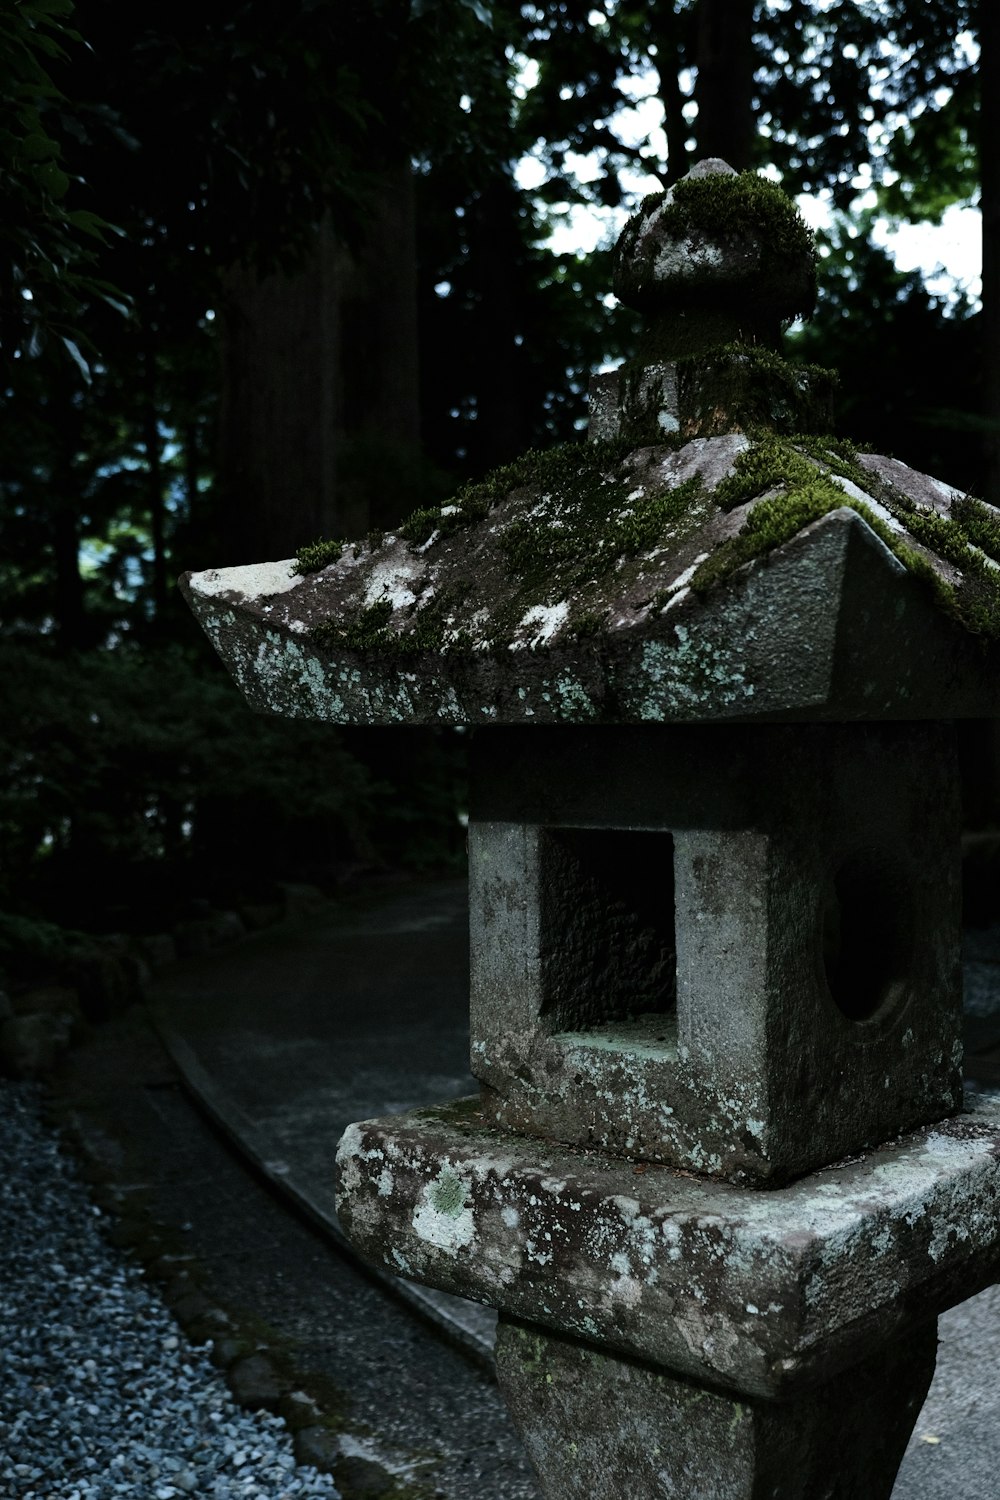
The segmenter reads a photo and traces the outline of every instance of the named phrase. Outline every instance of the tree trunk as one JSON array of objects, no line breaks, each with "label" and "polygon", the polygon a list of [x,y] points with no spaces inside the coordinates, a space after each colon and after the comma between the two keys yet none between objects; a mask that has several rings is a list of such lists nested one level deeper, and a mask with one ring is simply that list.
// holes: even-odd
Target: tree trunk
[{"label": "tree trunk", "polygon": [[696,131],[699,157],[721,157],[738,171],[751,166],[755,133],[753,106],[754,55],[753,50],[753,0],[699,0],[696,56],[697,74],[695,90],[698,112]]},{"label": "tree trunk", "polygon": [[985,436],[985,468],[984,497],[994,505],[1000,505],[1000,11],[995,0],[979,0],[981,114],[980,119],[980,158],[983,262],[982,290],[984,337],[984,388],[985,414],[989,425]]},{"label": "tree trunk", "polygon": [[412,181],[408,162],[385,174],[372,200],[366,234],[355,255],[338,242],[329,221],[321,225],[310,260],[295,273],[275,273],[262,278],[243,266],[225,273],[222,313],[222,402],[219,445],[219,487],[222,530],[217,564],[230,564],[286,557],[318,537],[353,537],[400,519],[397,490],[388,478],[392,456],[405,450],[412,462],[419,440],[416,316],[416,265]]},{"label": "tree trunk", "polygon": [[363,242],[354,257],[342,252],[339,291],[339,357],[337,361],[336,470],[338,520],[342,536],[359,536],[371,526],[385,528],[399,523],[418,501],[407,490],[420,457],[420,402],[417,315],[417,261],[414,182],[409,158],[381,174],[381,186],[371,201],[371,212]]},{"label": "tree trunk", "polygon": [[475,471],[490,469],[516,458],[529,444],[529,422],[520,375],[522,355],[515,339],[523,320],[523,245],[518,227],[519,193],[512,179],[505,174],[489,181],[478,198],[470,231],[470,253],[478,272],[477,341],[483,353],[475,371],[476,421],[469,438],[470,467]]},{"label": "tree trunk", "polygon": [[664,127],[667,140],[667,182],[671,185],[686,174],[690,165],[687,144],[691,129],[683,114],[684,96],[681,89],[680,74],[688,64],[682,29],[686,17],[674,6],[652,6],[650,17],[650,39],[656,47],[660,99],[664,109]]}]

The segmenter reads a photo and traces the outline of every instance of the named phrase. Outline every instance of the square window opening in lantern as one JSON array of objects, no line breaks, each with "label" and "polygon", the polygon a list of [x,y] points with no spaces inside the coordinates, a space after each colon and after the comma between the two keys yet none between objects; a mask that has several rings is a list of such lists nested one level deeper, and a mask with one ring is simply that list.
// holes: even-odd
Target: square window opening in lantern
[{"label": "square window opening in lantern", "polygon": [[673,839],[669,831],[548,827],[542,830],[540,853],[540,1019],[551,1033],[585,1033],[608,1042],[643,1042],[669,1051],[676,1046],[676,953],[674,907]]}]

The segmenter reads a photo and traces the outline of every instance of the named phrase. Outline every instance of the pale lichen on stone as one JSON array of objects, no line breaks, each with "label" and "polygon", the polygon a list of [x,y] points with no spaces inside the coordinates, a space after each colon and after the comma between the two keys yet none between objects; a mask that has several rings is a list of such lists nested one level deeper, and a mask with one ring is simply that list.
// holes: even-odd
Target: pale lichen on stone
[{"label": "pale lichen on stone", "polygon": [[[1000,515],[892,461],[852,453],[842,445],[731,433],[667,448],[566,451],[536,487],[524,481],[474,521],[424,544],[393,535],[347,565],[336,561],[317,574],[288,579],[285,568],[216,570],[188,579],[188,594],[207,631],[250,700],[268,709],[345,722],[483,722],[600,720],[611,702],[618,717],[664,721],[781,707],[776,667],[787,677],[793,659],[783,645],[768,653],[766,638],[794,629],[794,588],[769,604],[768,571],[790,546],[846,512],[858,516],[883,556],[885,605],[902,614],[924,596],[923,617],[941,644],[924,652],[929,674],[935,657],[960,652],[929,619],[942,614],[987,637],[1000,628]],[[831,550],[800,548],[803,585],[808,572],[815,603],[836,622],[845,577]],[[759,621],[747,621],[737,602],[757,572]],[[888,597],[903,572],[913,573],[917,586]],[[803,651],[826,650],[823,638],[799,634]],[[871,709],[876,673],[865,689]],[[903,673],[891,691],[904,696]]]}]

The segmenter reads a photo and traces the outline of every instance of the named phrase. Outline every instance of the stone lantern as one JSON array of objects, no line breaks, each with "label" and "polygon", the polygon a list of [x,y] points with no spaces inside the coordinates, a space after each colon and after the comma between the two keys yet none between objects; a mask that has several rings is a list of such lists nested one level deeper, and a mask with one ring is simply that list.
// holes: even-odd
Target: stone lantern
[{"label": "stone lantern", "polygon": [[861,453],[829,436],[832,376],[780,358],[781,325],[812,305],[815,264],[809,235],[790,202],[769,182],[709,161],[640,210],[618,244],[615,290],[647,318],[637,359],[592,387],[591,442],[525,458],[381,538],[306,550],[299,561],[206,572],[185,580],[191,605],[250,702],[265,711],[358,724],[454,723],[473,727],[470,848],[472,1068],[482,1092],[471,1100],[350,1126],[339,1147],[339,1209],[345,1231],[362,1254],[405,1276],[497,1307],[499,1380],[548,1497],[813,1500],[886,1498],[934,1368],[937,1313],[995,1279],[1000,1258],[1000,1108],[961,1095],[958,788],[950,719],[998,712],[1000,513],[884,455]]}]

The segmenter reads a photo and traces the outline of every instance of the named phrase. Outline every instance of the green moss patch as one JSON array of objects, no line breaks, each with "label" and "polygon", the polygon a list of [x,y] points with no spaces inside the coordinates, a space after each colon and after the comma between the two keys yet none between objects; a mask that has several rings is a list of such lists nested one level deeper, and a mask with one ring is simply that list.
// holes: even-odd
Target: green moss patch
[{"label": "green moss patch", "polygon": [[573,476],[581,461],[587,467],[602,468],[618,461],[635,445],[622,440],[596,444],[567,444],[545,451],[530,450],[511,463],[498,467],[480,480],[465,484],[445,506],[423,508],[414,512],[399,528],[399,534],[412,543],[425,546],[437,533],[435,540],[441,540],[464,528],[478,524],[486,517],[493,506],[518,490],[531,485],[554,489]]},{"label": "green moss patch", "polygon": [[837,383],[836,373],[818,366],[795,365],[762,345],[729,345],[702,357],[680,362],[678,369],[681,431],[686,435],[711,435],[736,429],[769,428],[779,433],[827,433],[832,425],[832,406]]},{"label": "green moss patch", "polygon": [[347,543],[339,540],[319,540],[298,549],[292,570],[293,574],[307,575],[321,570],[331,563],[339,560]]},{"label": "green moss patch", "polygon": [[591,471],[587,465],[576,474],[574,487],[558,496],[558,503],[538,516],[531,514],[511,523],[500,544],[513,574],[526,589],[545,589],[562,597],[570,590],[607,573],[621,559],[651,548],[670,526],[679,522],[705,489],[697,476],[672,489],[631,499],[627,498],[637,487],[633,478]]},{"label": "green moss patch", "polygon": [[[471,584],[458,584],[435,593],[425,604],[411,604],[405,612],[403,630],[392,628],[393,606],[387,598],[353,612],[319,622],[312,630],[313,639],[323,647],[341,647],[355,651],[401,654],[441,650],[445,643],[448,620],[470,592]],[[471,645],[471,640],[460,632],[448,637],[449,649],[460,650]]]},{"label": "green moss patch", "polygon": [[990,508],[972,497],[962,497],[953,502],[951,510],[952,517],[968,540],[995,561],[1000,562],[1000,522]]},{"label": "green moss patch", "polygon": [[[491,567],[503,566],[499,596],[484,584],[489,604],[484,636],[493,645],[509,643],[528,610],[568,599],[579,605],[563,627],[565,637],[584,638],[598,633],[606,613],[593,594],[611,573],[664,538],[674,539],[689,525],[698,524],[709,501],[697,476],[673,488],[643,494],[642,476],[621,463],[634,445],[622,439],[611,442],[568,444],[543,453],[529,453],[460,491],[450,505],[416,511],[399,530],[415,549],[435,548],[458,530],[483,521],[498,502],[512,502],[512,509],[485,539]],[[313,638],[322,646],[393,653],[472,649],[471,635],[454,629],[454,614],[476,588],[477,579],[445,585],[424,604],[417,602],[395,615],[388,599],[319,623],[313,630]]]},{"label": "green moss patch", "polygon": [[763,344],[738,340],[721,343],[688,357],[676,346],[673,333],[658,326],[645,339],[641,354],[620,370],[620,417],[622,432],[633,445],[658,444],[665,440],[660,420],[663,402],[659,380],[650,379],[650,367],[676,365],[676,422],[682,440],[703,436],[718,436],[727,432],[767,429],[780,434],[829,433],[833,418],[833,398],[837,384],[836,373],[818,366],[794,364]]},{"label": "green moss patch", "polygon": [[[928,585],[938,603],[976,635],[1000,638],[1000,573],[981,555],[993,546],[1000,550],[1000,527],[985,505],[969,499],[955,502],[952,519],[919,509],[903,494],[862,467],[851,444],[802,436],[792,441],[768,434],[740,456],[731,475],[718,486],[714,498],[723,509],[731,510],[762,495],[767,496],[752,508],[739,535],[722,544],[695,572],[690,585],[696,593],[705,594],[745,564],[768,553],[829,512],[846,507],[855,510],[905,567]],[[838,474],[871,493],[905,529],[904,535],[889,527],[870,505],[844,491],[831,475]],[[907,543],[906,535],[961,571],[962,582],[955,586],[942,578],[925,554]]]},{"label": "green moss patch", "polygon": [[789,195],[777,184],[752,171],[745,171],[734,175],[715,173],[700,177],[686,177],[676,184],[661,218],[664,227],[678,238],[697,233],[702,236],[741,239],[759,237],[775,259],[795,262],[811,259],[814,253],[814,237]]},{"label": "green moss patch", "polygon": [[[401,529],[416,558],[389,537],[407,584],[407,604],[394,604],[388,593],[371,604],[358,599],[364,577],[345,581],[338,613],[313,627],[313,639],[324,648],[386,656],[502,650],[513,643],[545,652],[550,643],[577,643],[583,661],[612,618],[675,598],[673,559],[708,552],[722,512],[749,507],[739,533],[716,545],[690,578],[695,595],[704,595],[745,565],[768,554],[829,512],[845,507],[855,510],[901,563],[932,590],[936,601],[971,632],[1000,639],[1000,524],[990,508],[975,500],[956,498],[949,517],[918,505],[886,479],[864,468],[853,445],[816,434],[781,435],[767,427],[751,431],[751,442],[713,491],[696,474],[675,485],[655,480],[658,468],[636,454],[633,440],[566,445],[542,454],[530,453],[460,491],[450,505],[416,511]],[[784,380],[785,363],[761,350],[725,352]],[[478,525],[467,546],[449,544],[457,529]],[[686,445],[680,433],[670,442],[650,445],[662,452]],[[962,575],[953,583],[942,577],[940,558]]]},{"label": "green moss patch", "polygon": [[[719,173],[681,179],[668,194],[655,194],[645,199],[637,215],[626,226],[615,249],[614,288],[623,301],[666,302],[682,294],[689,295],[693,284],[689,276],[671,290],[670,284],[653,280],[652,266],[662,239],[691,240],[729,245],[757,241],[763,248],[759,267],[750,271],[733,262],[733,285],[744,282],[765,293],[783,318],[811,315],[816,294],[814,237],[789,196],[777,185],[751,171],[732,175]],[[656,236],[643,234],[651,212],[660,209]],[[714,268],[706,268],[705,282],[718,289],[719,278]]]}]

